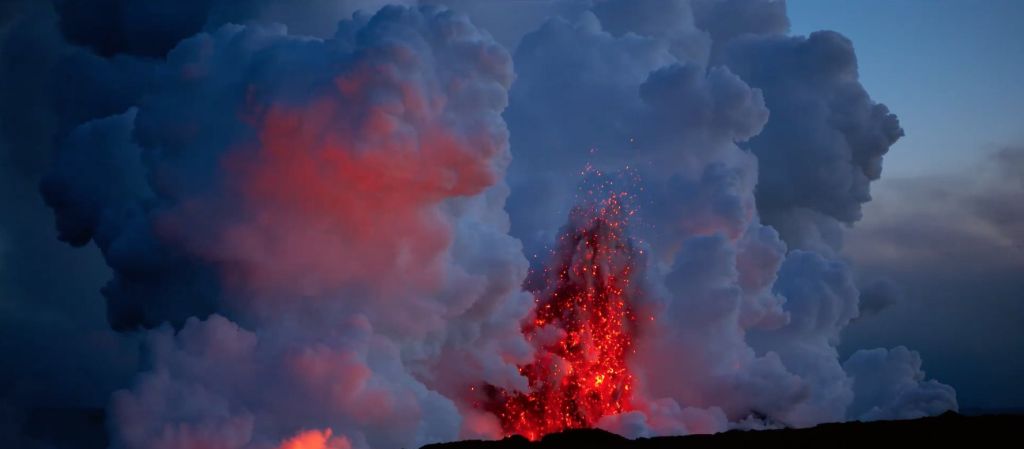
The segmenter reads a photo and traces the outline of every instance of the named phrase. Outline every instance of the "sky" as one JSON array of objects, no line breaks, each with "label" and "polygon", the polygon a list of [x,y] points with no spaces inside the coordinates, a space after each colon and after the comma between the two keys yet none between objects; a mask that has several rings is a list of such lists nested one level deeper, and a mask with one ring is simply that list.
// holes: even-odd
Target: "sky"
[{"label": "sky", "polygon": [[[886,154],[883,178],[872,186],[874,201],[866,205],[863,220],[852,226],[845,249],[868,279],[888,272],[902,290],[903,303],[873,319],[855,323],[847,329],[845,349],[903,341],[923,352],[925,370],[955,384],[963,408],[1018,409],[1024,404],[1024,394],[1014,381],[1024,374],[1019,355],[1024,353],[1024,273],[1019,236],[1024,225],[1018,218],[997,224],[978,216],[973,206],[995,197],[1003,210],[1013,210],[1021,198],[1019,178],[998,175],[1004,171],[1021,173],[1022,167],[998,156],[1000,151],[1024,146],[1024,29],[1019,25],[1024,17],[1024,3],[1016,1],[903,0],[899,1],[793,1],[788,3],[793,32],[805,33],[824,28],[837,30],[852,39],[857,50],[861,81],[875,98],[896,111],[907,134]],[[892,256],[885,261],[870,252],[882,245]]]},{"label": "sky", "polygon": [[[631,373],[595,381],[603,402],[577,419],[631,437],[928,416],[954,410],[968,413],[1024,409],[1024,167],[1024,1],[747,0],[17,0],[0,4],[0,359],[0,446],[135,449],[194,447],[245,449],[411,447],[452,439],[489,438],[555,424],[541,413],[527,426],[509,419],[509,411],[562,396],[560,374],[522,368],[575,359],[557,351],[576,331],[567,317],[587,317],[586,308],[551,298],[597,285],[616,319],[639,318],[626,334],[635,353],[602,354]],[[537,320],[541,304],[569,308]]]},{"label": "sky", "polygon": [[962,171],[977,161],[980,154],[1024,141],[1021,119],[1024,115],[1024,89],[1019,81],[1024,77],[1024,30],[1020,25],[1024,4],[1013,0],[968,1],[964,0],[869,0],[853,1],[831,0],[791,0],[788,5],[793,33],[805,34],[821,29],[836,30],[851,38],[857,51],[861,80],[875,99],[897,111],[906,134],[885,158],[885,178],[876,186],[883,189],[886,179],[902,177]]}]

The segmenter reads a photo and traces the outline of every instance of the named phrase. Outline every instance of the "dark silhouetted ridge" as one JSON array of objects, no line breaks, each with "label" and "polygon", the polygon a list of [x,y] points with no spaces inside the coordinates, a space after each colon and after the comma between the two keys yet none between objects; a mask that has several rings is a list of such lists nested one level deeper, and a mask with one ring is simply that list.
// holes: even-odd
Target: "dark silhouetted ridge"
[{"label": "dark silhouetted ridge", "polygon": [[632,440],[601,430],[593,429],[572,430],[545,436],[540,442],[530,442],[519,435],[498,441],[466,441],[426,445],[421,449],[534,449],[577,448],[600,449],[717,448],[761,447],[840,448],[872,448],[889,444],[909,444],[915,447],[1017,447],[1024,429],[1024,414],[1002,415],[966,416],[949,412],[939,416],[913,420],[837,423],[820,425],[812,428],[751,431],[734,430],[718,434],[647,438]]}]

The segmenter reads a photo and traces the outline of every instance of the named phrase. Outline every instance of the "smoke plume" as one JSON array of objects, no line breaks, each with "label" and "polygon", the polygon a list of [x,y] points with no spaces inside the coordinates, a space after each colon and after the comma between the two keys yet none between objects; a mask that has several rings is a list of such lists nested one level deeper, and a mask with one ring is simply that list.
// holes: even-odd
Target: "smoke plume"
[{"label": "smoke plume", "polygon": [[[111,448],[354,448],[407,447],[462,438],[499,437],[507,428],[492,408],[480,406],[480,385],[525,395],[533,381],[522,370],[543,353],[520,326],[534,314],[538,287],[530,285],[555,260],[559,233],[581,198],[607,187],[631,196],[629,238],[637,294],[628,295],[638,323],[627,362],[633,390],[630,403],[598,417],[595,424],[628,436],[715,432],[735,428],[807,426],[830,421],[919,417],[957,408],[954,389],[924,377],[919,355],[905,348],[861,350],[844,362],[836,351],[843,328],[854,319],[886,305],[875,300],[862,304],[851,266],[841,255],[843,225],[858,221],[885,154],[902,133],[898,120],[860,86],[852,43],[836,32],[789,36],[784,2],[768,0],[553,0],[517,8],[460,1],[303,1],[56,1],[51,5],[25,4],[3,23],[3,97],[2,146],[12,172],[23,173],[52,210],[59,240],[100,254],[108,269],[92,280],[105,299],[107,351],[142,347],[134,374],[107,373],[89,405],[106,407]],[[22,97],[37,105],[30,121],[8,107]],[[618,181],[595,188],[595,175]],[[21,72],[17,63],[29,60],[38,66]]]}]

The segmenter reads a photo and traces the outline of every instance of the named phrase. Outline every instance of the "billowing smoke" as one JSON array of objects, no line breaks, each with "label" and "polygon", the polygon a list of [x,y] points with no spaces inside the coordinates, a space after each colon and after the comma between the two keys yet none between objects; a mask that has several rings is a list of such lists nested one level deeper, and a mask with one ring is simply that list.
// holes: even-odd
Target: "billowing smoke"
[{"label": "billowing smoke", "polygon": [[80,124],[59,148],[52,172],[43,180],[43,194],[56,211],[61,238],[78,245],[93,239],[116,273],[105,288],[111,322],[116,328],[157,327],[147,339],[149,365],[130,389],[116,393],[111,404],[114,445],[128,447],[269,447],[297,430],[327,428],[357,446],[397,447],[458,438],[463,421],[454,399],[464,385],[483,380],[513,387],[518,377],[514,363],[530,353],[516,327],[531,302],[519,286],[528,268],[517,241],[508,235],[502,177],[509,158],[506,126],[500,117],[513,76],[509,54],[459,15],[447,11],[388,7],[372,17],[363,15],[342,23],[333,39],[293,37],[279,27],[226,25],[181,41],[156,70],[145,98],[125,113]]},{"label": "billowing smoke", "polygon": [[[480,384],[517,392],[530,388],[521,370],[536,356],[520,327],[536,304],[525,282],[548,265],[559,233],[594,171],[621,178],[635,202],[629,237],[636,247],[641,295],[630,295],[638,322],[629,362],[634,390],[630,405],[596,424],[630,436],[720,431],[736,427],[806,426],[828,421],[919,417],[957,408],[954,389],[924,378],[919,355],[902,347],[857,352],[844,363],[836,350],[842,329],[863,311],[853,271],[841,255],[842,225],[857,221],[888,148],[903,134],[895,117],[860,86],[851,42],[835,32],[790,37],[784,2],[767,0],[545,1],[508,16],[472,2],[434,1],[387,6],[375,1],[63,1],[27,8],[4,29],[4,67],[19,58],[11,47],[37,33],[45,79],[4,72],[4,79],[35,87],[45,120],[39,129],[4,129],[4,146],[55,147],[39,189],[54,213],[59,238],[72,245],[97,247],[113,274],[102,288],[109,325],[124,337],[142,339],[142,364],[131,382],[119,386],[106,405],[110,443],[113,448],[328,448],[405,447],[460,438],[501,436],[502,422],[478,401]],[[867,301],[865,313],[885,305]]]},{"label": "billowing smoke", "polygon": [[[724,430],[730,425],[801,425],[863,417],[849,406],[862,386],[840,362],[836,348],[842,328],[859,314],[858,291],[851,268],[836,254],[841,244],[841,224],[858,220],[860,204],[870,199],[867,184],[880,175],[881,156],[902,133],[894,116],[868,97],[858,82],[851,43],[837,33],[821,32],[807,38],[786,36],[787,20],[781,2],[640,2],[608,1],[574,21],[554,19],[523,39],[515,54],[517,77],[508,113],[514,157],[509,178],[512,191],[508,207],[515,233],[530,251],[542,252],[558,217],[573,203],[572,184],[563,182],[564,173],[587,162],[607,171],[629,168],[642,176],[640,213],[647,225],[639,233],[650,246],[648,276],[653,322],[637,344],[639,383],[651,404],[639,414],[610,422],[614,429],[635,434]],[[902,390],[929,398],[912,415],[920,416],[956,407],[952,391],[922,385],[911,357],[893,357],[877,362],[904,376]]]}]

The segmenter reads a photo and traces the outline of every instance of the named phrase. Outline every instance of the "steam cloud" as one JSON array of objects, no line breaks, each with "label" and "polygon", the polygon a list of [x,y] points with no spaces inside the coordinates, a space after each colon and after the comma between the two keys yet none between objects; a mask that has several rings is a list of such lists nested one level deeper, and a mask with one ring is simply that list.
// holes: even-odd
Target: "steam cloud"
[{"label": "steam cloud", "polygon": [[[111,445],[116,448],[320,448],[413,447],[430,442],[499,435],[495,417],[475,406],[472,386],[484,383],[514,390],[526,387],[516,368],[533,356],[518,327],[534,300],[522,287],[531,267],[539,269],[576,199],[583,167],[635,177],[639,217],[633,231],[645,247],[643,327],[636,344],[637,410],[603,419],[600,425],[629,436],[722,431],[733,427],[806,426],[828,421],[919,417],[957,408],[954,389],[924,377],[919,355],[902,347],[859,351],[843,363],[836,350],[841,330],[862,311],[850,265],[840,256],[842,224],[857,221],[887,149],[903,134],[895,117],[860,86],[852,44],[835,32],[790,37],[783,1],[555,1],[532,5],[513,18],[467,1],[433,1],[389,7],[374,1],[237,2],[204,0],[186,2],[109,0],[26,5],[4,24],[3,75],[5,100],[28,95],[44,109],[34,127],[4,127],[5,154],[54,146],[51,162],[25,162],[41,173],[41,193],[53,210],[60,239],[74,246],[96,245],[113,274],[102,290],[114,339],[142,339],[143,367],[108,400]],[[8,71],[27,40],[43,58],[26,72]]]}]

